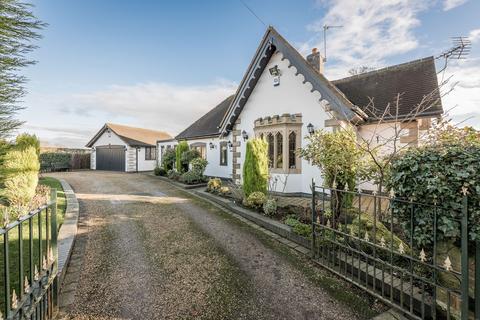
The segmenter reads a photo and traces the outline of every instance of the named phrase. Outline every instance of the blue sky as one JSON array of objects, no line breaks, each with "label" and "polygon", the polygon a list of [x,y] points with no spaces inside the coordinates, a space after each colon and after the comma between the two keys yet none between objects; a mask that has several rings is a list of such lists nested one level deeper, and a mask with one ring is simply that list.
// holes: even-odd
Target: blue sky
[{"label": "blue sky", "polygon": [[[89,0],[75,1],[53,0],[34,0],[36,15],[50,25],[42,32],[44,37],[38,43],[40,48],[31,55],[39,63],[24,70],[30,81],[27,85],[29,93],[24,100],[25,109],[18,116],[27,123],[21,130],[38,134],[45,145],[82,146],[106,121],[165,130],[175,134],[235,90],[266,28],[238,0],[216,1],[165,1]],[[447,108],[460,105],[451,112],[456,120],[472,116],[468,123],[480,125],[476,108],[480,103],[480,29],[480,0],[394,0],[390,1],[370,0],[327,0],[265,1],[243,0],[268,24],[272,24],[291,43],[304,54],[315,46],[323,50],[322,24],[342,24],[343,28],[330,31],[328,37],[328,61],[326,67],[326,76],[332,79],[347,76],[348,69],[364,65],[379,67],[438,54],[450,46],[450,36],[472,36],[473,48],[469,61],[452,63],[448,71],[459,83],[454,92],[444,99]]]}]

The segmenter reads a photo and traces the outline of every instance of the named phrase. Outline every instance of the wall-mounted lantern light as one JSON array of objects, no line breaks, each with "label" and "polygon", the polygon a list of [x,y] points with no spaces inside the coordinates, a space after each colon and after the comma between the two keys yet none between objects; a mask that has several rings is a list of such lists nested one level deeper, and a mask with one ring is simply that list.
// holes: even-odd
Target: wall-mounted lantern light
[{"label": "wall-mounted lantern light", "polygon": [[111,129],[109,128],[107,128],[107,134],[110,139],[111,136]]},{"label": "wall-mounted lantern light", "polygon": [[273,76],[280,76],[280,71],[277,64],[276,66],[275,64],[275,66],[269,69],[270,74]]},{"label": "wall-mounted lantern light", "polygon": [[244,129],[242,132],[242,137],[244,141],[248,140],[249,137],[246,131]]},{"label": "wall-mounted lantern light", "polygon": [[280,75],[281,75],[280,71],[278,67],[278,65],[276,65],[268,70],[273,77],[273,84],[274,86],[278,86],[280,83]]},{"label": "wall-mounted lantern light", "polygon": [[210,149],[214,149],[215,147],[214,143],[212,142],[210,142],[209,145]]},{"label": "wall-mounted lantern light", "polygon": [[310,122],[307,126],[308,133],[311,135],[314,133],[314,127]]},{"label": "wall-mounted lantern light", "polygon": [[233,145],[231,141],[229,141],[227,142],[227,146],[231,151],[232,149]]}]

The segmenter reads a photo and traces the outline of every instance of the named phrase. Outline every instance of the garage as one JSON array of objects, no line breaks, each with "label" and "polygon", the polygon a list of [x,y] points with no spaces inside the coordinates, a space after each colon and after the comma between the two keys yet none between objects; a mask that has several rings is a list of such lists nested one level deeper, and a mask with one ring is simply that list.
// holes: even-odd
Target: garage
[{"label": "garage", "polygon": [[100,170],[126,172],[131,172],[152,171],[157,164],[157,154],[156,145],[158,140],[163,140],[172,138],[168,133],[161,131],[109,123],[106,123],[85,146],[92,149],[90,162],[92,170]]},{"label": "garage", "polygon": [[125,172],[125,146],[113,146],[100,146],[96,147],[96,166],[97,170],[118,171]]}]

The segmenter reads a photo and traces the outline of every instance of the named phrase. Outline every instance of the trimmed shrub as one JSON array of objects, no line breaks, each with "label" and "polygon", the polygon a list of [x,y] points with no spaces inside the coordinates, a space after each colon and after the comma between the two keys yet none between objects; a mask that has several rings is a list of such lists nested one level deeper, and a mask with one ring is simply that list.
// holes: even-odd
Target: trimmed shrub
[{"label": "trimmed shrub", "polygon": [[225,186],[221,187],[220,188],[218,191],[220,195],[221,194],[222,196],[226,196],[231,194],[231,191],[229,187]]},{"label": "trimmed shrub", "polygon": [[210,178],[207,184],[207,191],[210,192],[215,192],[219,191],[222,186],[222,180],[219,178]]},{"label": "trimmed shrub", "polygon": [[19,206],[24,207],[28,205],[35,195],[35,191],[38,183],[38,179],[39,163],[37,154],[34,147],[29,147],[23,150],[17,150],[13,148],[6,153],[2,160],[2,166],[0,172],[1,181],[0,182],[0,196],[3,202],[12,206]]},{"label": "trimmed shrub", "polygon": [[243,189],[244,193],[247,198],[254,192],[259,192],[265,194],[267,193],[268,177],[268,156],[267,149],[268,145],[267,142],[262,139],[252,139],[247,142],[245,160],[243,167]]},{"label": "trimmed shrub", "polygon": [[180,141],[176,148],[176,155],[175,159],[176,163],[176,171],[180,173],[182,173],[188,171],[188,162],[186,168],[185,165],[182,161],[182,157],[184,153],[188,151],[189,149],[188,143],[185,141]]},{"label": "trimmed shrub", "polygon": [[191,161],[191,171],[192,171],[199,175],[203,177],[205,169],[208,164],[208,161],[202,158],[196,158]]},{"label": "trimmed shrub", "polygon": [[156,166],[154,170],[154,174],[157,176],[165,176],[167,173],[165,169],[161,167]]},{"label": "trimmed shrub", "polygon": [[165,150],[162,156],[162,166],[164,170],[168,172],[168,171],[173,169],[176,161],[176,153],[175,149],[171,148]]},{"label": "trimmed shrub", "polygon": [[268,216],[274,216],[277,212],[277,202],[275,199],[269,198],[271,199],[267,199],[263,206],[264,213]]},{"label": "trimmed shrub", "polygon": [[181,176],[182,175],[174,170],[169,170],[167,173],[168,178],[173,180],[178,181],[180,178]]},{"label": "trimmed shrub", "polygon": [[199,183],[204,181],[204,179],[203,175],[197,175],[199,174],[193,171],[189,171],[184,173],[183,173],[180,178],[180,181],[186,184],[194,184]]},{"label": "trimmed shrub", "polygon": [[297,217],[293,215],[289,215],[285,220],[285,224],[291,227],[292,227],[292,231],[296,234],[310,239],[312,235],[312,226],[309,224],[305,224],[299,221]]},{"label": "trimmed shrub", "polygon": [[261,209],[266,201],[266,196],[263,192],[255,191],[257,192],[252,192],[248,197],[244,199],[243,204],[247,207],[249,207],[255,209]]}]

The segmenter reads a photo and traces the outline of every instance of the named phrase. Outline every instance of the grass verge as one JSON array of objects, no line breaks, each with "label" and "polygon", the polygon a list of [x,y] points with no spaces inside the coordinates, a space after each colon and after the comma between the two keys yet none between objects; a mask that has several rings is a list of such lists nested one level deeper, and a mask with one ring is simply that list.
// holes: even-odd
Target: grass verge
[{"label": "grass verge", "polygon": [[64,218],[66,210],[66,199],[64,191],[62,186],[59,180],[51,177],[41,177],[39,180],[39,184],[48,186],[49,187],[57,190],[57,225],[59,229],[62,224],[64,219]]}]

